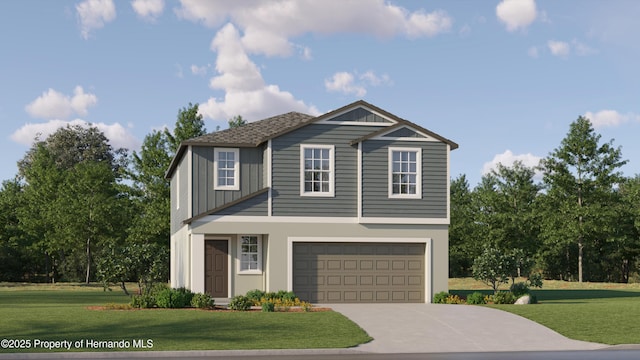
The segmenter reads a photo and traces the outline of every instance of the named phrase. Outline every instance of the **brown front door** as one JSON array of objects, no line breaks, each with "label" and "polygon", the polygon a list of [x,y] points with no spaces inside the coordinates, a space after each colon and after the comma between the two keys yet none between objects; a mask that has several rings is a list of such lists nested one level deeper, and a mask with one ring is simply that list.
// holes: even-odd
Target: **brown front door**
[{"label": "brown front door", "polygon": [[228,298],[228,244],[227,240],[205,240],[205,292],[216,298]]}]

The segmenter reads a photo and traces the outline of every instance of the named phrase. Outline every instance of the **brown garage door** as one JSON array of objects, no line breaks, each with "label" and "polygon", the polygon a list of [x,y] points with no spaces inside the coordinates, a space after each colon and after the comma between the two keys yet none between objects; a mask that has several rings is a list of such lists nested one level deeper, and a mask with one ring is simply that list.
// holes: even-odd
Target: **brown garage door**
[{"label": "brown garage door", "polygon": [[316,243],[298,242],[293,244],[293,292],[302,299],[316,303],[325,303],[344,302],[348,303],[367,302],[424,302],[425,284],[425,244],[413,243]]}]

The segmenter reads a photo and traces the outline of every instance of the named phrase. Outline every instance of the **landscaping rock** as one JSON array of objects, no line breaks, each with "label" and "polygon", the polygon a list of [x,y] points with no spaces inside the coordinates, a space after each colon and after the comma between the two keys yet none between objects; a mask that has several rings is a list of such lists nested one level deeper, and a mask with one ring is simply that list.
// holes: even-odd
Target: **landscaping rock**
[{"label": "landscaping rock", "polygon": [[517,299],[515,303],[513,304],[518,305],[522,305],[531,304],[531,297],[528,295],[524,295]]}]

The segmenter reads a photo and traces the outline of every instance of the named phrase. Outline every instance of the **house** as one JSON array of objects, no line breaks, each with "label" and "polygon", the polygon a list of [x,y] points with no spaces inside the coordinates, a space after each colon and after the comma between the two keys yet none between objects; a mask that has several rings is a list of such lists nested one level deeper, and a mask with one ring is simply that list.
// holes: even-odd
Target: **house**
[{"label": "house", "polygon": [[182,143],[166,174],[171,184],[171,285],[208,293],[217,298],[229,298],[257,288],[266,291],[293,290],[301,299],[317,303],[354,302],[430,302],[434,293],[448,290],[449,152],[459,147],[456,143],[364,101],[358,101],[318,117],[292,112],[191,139]]}]

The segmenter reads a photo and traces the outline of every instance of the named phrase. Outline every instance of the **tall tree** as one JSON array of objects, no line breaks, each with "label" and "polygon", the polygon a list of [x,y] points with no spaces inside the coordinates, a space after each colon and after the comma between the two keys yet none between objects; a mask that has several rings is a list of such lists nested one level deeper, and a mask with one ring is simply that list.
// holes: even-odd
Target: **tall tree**
[{"label": "tall tree", "polygon": [[565,248],[567,258],[571,259],[571,248],[575,245],[577,252],[577,263],[578,281],[582,282],[584,278],[584,266],[585,246],[594,245],[602,235],[598,227],[609,213],[607,204],[611,202],[614,187],[621,183],[622,176],[618,169],[627,162],[621,158],[621,149],[613,147],[613,140],[600,145],[600,135],[595,132],[589,119],[581,116],[572,123],[566,137],[562,140],[561,145],[541,161],[540,169],[542,170],[546,194],[544,199],[546,224],[543,224],[543,236],[548,246]]},{"label": "tall tree", "polygon": [[199,105],[190,103],[188,106],[179,110],[173,133],[166,129],[165,129],[164,133],[167,138],[172,155],[176,152],[181,142],[188,139],[206,134],[206,132],[203,117],[199,112]]},{"label": "tall tree", "polygon": [[449,235],[449,271],[450,277],[458,277],[471,276],[473,262],[476,257],[480,255],[482,249],[481,242],[478,238],[478,227],[475,221],[477,212],[474,207],[472,193],[465,175],[461,175],[457,178],[452,180],[450,186],[450,195],[451,201]]},{"label": "tall tree", "polygon": [[181,142],[185,140],[206,134],[202,115],[198,114],[198,105],[189,103],[188,107],[181,109],[178,113],[173,133],[166,129],[162,132],[155,131],[145,137],[140,153],[133,153],[131,178],[133,182],[136,209],[139,215],[134,218],[129,235],[130,240],[140,243],[149,243],[168,244],[170,233],[170,184],[164,177],[166,171]]}]

